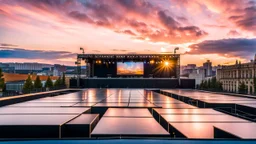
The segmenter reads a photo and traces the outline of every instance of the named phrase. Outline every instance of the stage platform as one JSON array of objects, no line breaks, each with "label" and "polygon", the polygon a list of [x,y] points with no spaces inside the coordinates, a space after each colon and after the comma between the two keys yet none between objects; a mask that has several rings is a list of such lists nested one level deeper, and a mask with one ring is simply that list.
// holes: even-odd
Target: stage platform
[{"label": "stage platform", "polygon": [[[79,87],[84,88],[190,88],[194,89],[195,87],[195,79],[187,79],[167,78],[125,78],[119,77],[121,78],[87,78],[78,80],[80,81]],[[70,82],[70,87],[75,88],[77,88],[77,80],[75,79],[71,79]]]}]

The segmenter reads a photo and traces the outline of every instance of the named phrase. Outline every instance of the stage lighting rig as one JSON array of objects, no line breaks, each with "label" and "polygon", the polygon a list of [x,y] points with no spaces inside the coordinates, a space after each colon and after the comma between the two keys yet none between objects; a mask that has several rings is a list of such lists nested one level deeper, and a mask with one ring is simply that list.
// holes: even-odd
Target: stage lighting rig
[{"label": "stage lighting rig", "polygon": [[164,64],[165,66],[169,66],[169,62],[167,61],[165,61]]},{"label": "stage lighting rig", "polygon": [[154,60],[150,60],[150,64],[154,64],[156,62]]}]

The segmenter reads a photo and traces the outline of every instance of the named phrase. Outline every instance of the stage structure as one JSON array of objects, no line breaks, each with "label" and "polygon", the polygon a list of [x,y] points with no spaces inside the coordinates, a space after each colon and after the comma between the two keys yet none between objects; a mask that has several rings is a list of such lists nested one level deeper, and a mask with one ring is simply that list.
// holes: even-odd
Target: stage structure
[{"label": "stage structure", "polygon": [[175,78],[179,79],[180,75],[180,54],[122,54],[83,54],[77,54],[77,63],[76,61],[77,66],[78,78],[80,78],[80,75],[86,75],[87,78]]}]

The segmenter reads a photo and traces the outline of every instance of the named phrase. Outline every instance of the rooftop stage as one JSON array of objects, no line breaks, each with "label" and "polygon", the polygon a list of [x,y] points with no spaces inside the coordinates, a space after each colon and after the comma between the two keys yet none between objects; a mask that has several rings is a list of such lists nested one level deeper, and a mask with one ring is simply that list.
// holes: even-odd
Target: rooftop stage
[{"label": "rooftop stage", "polygon": [[[184,79],[180,80],[180,54],[78,54],[76,63],[78,67],[78,81],[73,79],[70,83],[71,87],[96,88],[179,88],[195,88],[195,81],[190,79]],[[81,77],[82,74],[85,77]]]},{"label": "rooftop stage", "polygon": [[[79,74],[81,73],[81,69],[86,65],[86,71],[84,72],[87,77],[112,77],[110,78],[119,77],[125,78],[128,77],[132,77],[155,78],[179,78],[180,74],[180,54],[77,54],[77,60],[76,64],[78,65]],[[85,63],[84,65],[81,63]]]}]

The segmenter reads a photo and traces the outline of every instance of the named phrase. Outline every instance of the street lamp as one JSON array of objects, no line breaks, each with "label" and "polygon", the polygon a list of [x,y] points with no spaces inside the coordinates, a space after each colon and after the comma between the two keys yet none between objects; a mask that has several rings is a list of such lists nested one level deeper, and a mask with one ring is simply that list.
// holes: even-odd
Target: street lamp
[{"label": "street lamp", "polygon": [[84,54],[84,48],[80,47],[80,51],[81,49],[83,54]]},{"label": "street lamp", "polygon": [[179,50],[179,47],[176,47],[174,50],[174,54],[176,54],[176,51]]}]

